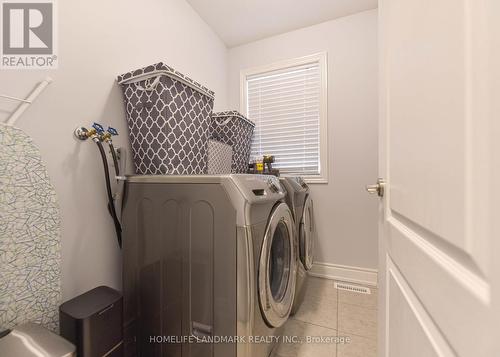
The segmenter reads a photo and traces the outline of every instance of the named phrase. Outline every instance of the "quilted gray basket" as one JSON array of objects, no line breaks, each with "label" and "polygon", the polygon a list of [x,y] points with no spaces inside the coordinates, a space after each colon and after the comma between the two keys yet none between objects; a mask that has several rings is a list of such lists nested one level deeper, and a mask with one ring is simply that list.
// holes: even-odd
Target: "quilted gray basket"
[{"label": "quilted gray basket", "polygon": [[248,170],[248,165],[250,156],[251,144],[255,124],[251,121],[236,111],[226,111],[212,114],[210,126],[210,135],[211,139],[230,145],[233,149],[232,165],[231,170],[232,173],[246,173]]},{"label": "quilted gray basket", "polygon": [[233,150],[231,146],[220,142],[215,140],[209,140],[208,145],[208,175],[227,174],[231,173]]},{"label": "quilted gray basket", "polygon": [[206,88],[163,63],[159,63],[118,76],[118,82],[121,86],[124,94],[125,106],[134,163],[137,174],[206,174],[208,170],[207,161],[209,132],[210,128],[210,115],[213,109],[214,93]]}]

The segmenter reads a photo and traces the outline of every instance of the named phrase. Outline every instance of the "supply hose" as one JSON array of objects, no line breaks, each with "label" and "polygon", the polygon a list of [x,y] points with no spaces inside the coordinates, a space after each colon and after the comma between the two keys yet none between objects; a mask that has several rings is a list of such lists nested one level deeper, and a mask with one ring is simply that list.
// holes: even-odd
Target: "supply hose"
[{"label": "supply hose", "polygon": [[118,176],[120,175],[120,171],[117,157],[116,152],[113,145],[111,141],[108,141],[109,146],[111,153],[115,169],[116,176]]},{"label": "supply hose", "polygon": [[[94,140],[100,152],[104,168],[106,187],[108,199],[108,210],[113,220],[119,247],[122,248],[122,235],[121,237],[122,231],[121,226],[117,216],[114,204],[114,201],[112,193],[109,172],[109,168],[106,156],[105,151],[102,144],[99,140]],[[116,170],[118,170],[117,164],[115,164]],[[115,149],[112,149],[113,154]]]}]

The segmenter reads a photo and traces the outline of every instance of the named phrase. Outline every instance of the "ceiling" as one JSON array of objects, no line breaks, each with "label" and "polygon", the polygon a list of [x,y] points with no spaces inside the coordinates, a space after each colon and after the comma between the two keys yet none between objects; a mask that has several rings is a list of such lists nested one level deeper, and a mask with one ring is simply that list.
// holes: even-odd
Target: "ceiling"
[{"label": "ceiling", "polygon": [[187,0],[191,5],[225,43],[227,47],[232,47],[293,30],[312,25],[340,17],[371,9],[377,8],[377,0]]}]

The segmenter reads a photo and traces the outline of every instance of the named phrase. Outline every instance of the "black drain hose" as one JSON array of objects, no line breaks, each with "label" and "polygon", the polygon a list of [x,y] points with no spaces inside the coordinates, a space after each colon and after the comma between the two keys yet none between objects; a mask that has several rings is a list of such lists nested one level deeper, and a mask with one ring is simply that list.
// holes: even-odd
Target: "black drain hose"
[{"label": "black drain hose", "polygon": [[116,152],[113,145],[111,141],[108,142],[109,146],[111,152],[114,165],[115,169],[116,176],[119,176],[120,174],[119,166],[118,165],[118,161],[117,157]]},{"label": "black drain hose", "polygon": [[[116,213],[111,187],[109,175],[109,168],[106,156],[105,151],[102,144],[99,140],[94,140],[99,149],[101,156],[104,168],[106,187],[108,199],[108,210],[113,220],[117,237],[118,244],[121,249],[122,245],[122,236],[121,238],[122,231],[121,226]],[[116,170],[118,170],[117,162],[115,160]],[[111,151],[114,152],[114,147]]]}]

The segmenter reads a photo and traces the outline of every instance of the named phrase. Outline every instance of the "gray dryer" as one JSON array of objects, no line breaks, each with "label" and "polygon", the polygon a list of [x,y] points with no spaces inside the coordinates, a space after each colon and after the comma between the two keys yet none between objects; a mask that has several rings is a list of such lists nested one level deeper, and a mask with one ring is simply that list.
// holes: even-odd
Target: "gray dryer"
[{"label": "gray dryer", "polygon": [[[254,336],[277,336],[291,311],[295,290],[296,266],[294,238],[295,228],[291,211],[283,201],[285,195],[278,179],[255,175],[230,175],[204,176],[129,176],[126,182],[123,212],[123,275],[125,344],[126,356],[239,357],[268,357],[276,340],[271,343],[252,343]],[[225,338],[227,343],[213,343]],[[238,337],[239,341],[229,341],[233,337]],[[194,339],[210,343],[197,343]]]},{"label": "gray dryer", "polygon": [[305,293],[307,289],[307,280],[308,272],[312,267],[314,256],[314,245],[317,238],[316,228],[314,218],[314,211],[313,202],[308,184],[300,177],[294,175],[289,177],[281,177],[280,181],[287,192],[286,201],[290,208],[294,216],[296,231],[296,247],[298,254],[296,288],[295,297],[291,314],[295,314],[303,301]]}]

